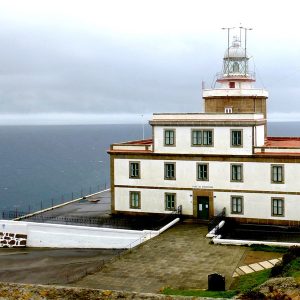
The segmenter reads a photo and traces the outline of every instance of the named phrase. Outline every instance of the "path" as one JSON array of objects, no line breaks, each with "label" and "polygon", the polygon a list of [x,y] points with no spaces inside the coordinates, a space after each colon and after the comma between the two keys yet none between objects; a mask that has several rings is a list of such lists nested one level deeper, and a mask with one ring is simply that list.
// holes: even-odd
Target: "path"
[{"label": "path", "polygon": [[207,288],[207,276],[211,273],[217,272],[226,276],[226,283],[228,287],[232,279],[232,275],[246,249],[238,246],[221,246],[208,244],[210,240],[205,238],[207,231],[207,227],[199,224],[179,224],[157,237],[141,245],[130,252],[123,255],[118,259],[108,264],[100,271],[92,275],[90,275],[70,285],[93,288],[144,292],[157,292],[163,287],[170,286],[174,288],[197,289],[203,289]]},{"label": "path", "polygon": [[266,269],[270,269],[276,264],[283,259],[281,258],[274,258],[276,259],[267,260],[251,264],[247,265],[239,266],[235,271],[233,274],[233,277],[236,277],[248,274],[255,272],[261,271]]}]

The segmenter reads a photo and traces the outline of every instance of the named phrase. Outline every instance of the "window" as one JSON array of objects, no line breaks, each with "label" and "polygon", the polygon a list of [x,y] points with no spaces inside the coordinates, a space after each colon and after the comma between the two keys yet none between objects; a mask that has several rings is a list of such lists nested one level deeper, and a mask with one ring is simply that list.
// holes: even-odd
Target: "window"
[{"label": "window", "polygon": [[243,214],[243,197],[241,196],[232,196],[231,199],[231,213],[234,214]]},{"label": "window", "polygon": [[235,88],[235,82],[229,82],[229,88]]},{"label": "window", "polygon": [[272,216],[284,216],[284,199],[280,198],[272,198]]},{"label": "window", "polygon": [[164,172],[165,170],[164,176],[166,180],[175,180],[175,163],[165,163],[164,168],[165,166],[165,168]]},{"label": "window", "polygon": [[165,146],[175,146],[175,130],[171,129],[173,130],[165,130],[164,133],[164,142]]},{"label": "window", "polygon": [[203,145],[206,146],[211,146],[212,144],[213,138],[213,134],[212,130],[203,130]]},{"label": "window", "polygon": [[225,107],[224,112],[227,114],[234,112],[233,111],[232,107]]},{"label": "window", "polygon": [[176,204],[176,194],[174,193],[165,193],[165,209],[168,210],[175,210]]},{"label": "window", "polygon": [[197,166],[197,180],[206,181],[208,181],[208,164],[204,164],[198,163]]},{"label": "window", "polygon": [[234,164],[232,164],[231,167],[231,181],[236,181],[238,182],[243,180],[243,170],[242,165]]},{"label": "window", "polygon": [[234,62],[233,67],[233,71],[234,73],[238,73],[239,71],[239,63],[238,62]]},{"label": "window", "polygon": [[140,162],[129,162],[129,178],[140,178]]},{"label": "window", "polygon": [[271,182],[274,183],[284,183],[284,166],[282,165],[271,165]]},{"label": "window", "polygon": [[213,130],[192,130],[192,146],[212,146],[213,144]]},{"label": "window", "polygon": [[141,205],[140,200],[140,192],[135,191],[131,191],[130,194],[130,208],[136,209],[140,209]]},{"label": "window", "polygon": [[231,146],[234,147],[241,147],[242,145],[242,130],[231,130]]},{"label": "window", "polygon": [[202,131],[200,130],[192,130],[192,145],[194,146],[198,146],[202,145]]}]

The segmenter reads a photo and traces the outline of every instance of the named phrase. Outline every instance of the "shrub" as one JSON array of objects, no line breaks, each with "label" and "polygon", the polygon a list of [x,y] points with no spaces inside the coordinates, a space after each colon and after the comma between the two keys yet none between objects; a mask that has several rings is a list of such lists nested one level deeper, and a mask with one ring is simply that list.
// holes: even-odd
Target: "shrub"
[{"label": "shrub", "polygon": [[298,246],[294,246],[290,247],[288,252],[292,254],[296,257],[300,257],[300,247]]},{"label": "shrub", "polygon": [[282,275],[284,271],[284,267],[282,263],[278,264],[276,264],[271,270],[270,277],[273,277],[282,276]]},{"label": "shrub", "polygon": [[239,299],[246,300],[263,300],[267,299],[265,295],[265,294],[262,293],[258,291],[252,290],[250,290],[242,294],[239,298]]},{"label": "shrub", "polygon": [[283,266],[287,265],[288,264],[297,257],[292,253],[290,252],[286,253],[285,253],[282,258],[282,262]]}]

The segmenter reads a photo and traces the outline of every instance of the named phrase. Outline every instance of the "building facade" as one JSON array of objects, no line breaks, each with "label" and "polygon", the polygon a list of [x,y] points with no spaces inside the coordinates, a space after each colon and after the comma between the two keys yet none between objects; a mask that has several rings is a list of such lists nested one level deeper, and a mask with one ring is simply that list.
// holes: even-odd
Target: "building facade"
[{"label": "building facade", "polygon": [[272,224],[300,225],[300,190],[298,182],[300,175],[300,138],[267,137],[267,107],[268,91],[254,87],[255,77],[248,69],[248,57],[239,40],[235,39],[230,47],[226,50],[223,60],[223,70],[217,77],[217,88],[203,90],[204,113],[164,113],[154,114],[150,124],[152,128],[152,139],[128,142],[111,145],[109,152],[111,159],[111,178],[112,212],[127,214],[168,214],[181,207],[183,215],[206,220],[218,214],[225,208],[226,216],[233,218],[240,222]]}]

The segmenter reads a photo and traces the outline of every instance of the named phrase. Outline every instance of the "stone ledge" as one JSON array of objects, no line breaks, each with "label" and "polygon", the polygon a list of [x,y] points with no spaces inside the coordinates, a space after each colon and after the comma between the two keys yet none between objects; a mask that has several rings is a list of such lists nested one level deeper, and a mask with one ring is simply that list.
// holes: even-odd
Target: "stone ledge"
[{"label": "stone ledge", "polygon": [[162,300],[183,299],[181,300],[201,299],[212,300],[212,298],[173,296],[169,296],[157,294],[145,293],[141,293],[122,291],[118,291],[104,290],[69,287],[24,284],[8,283],[0,282],[0,299],[18,300],[23,299],[36,299],[34,300],[57,299],[71,300],[75,299],[82,300],[90,299],[88,300],[128,299],[139,299]]}]

